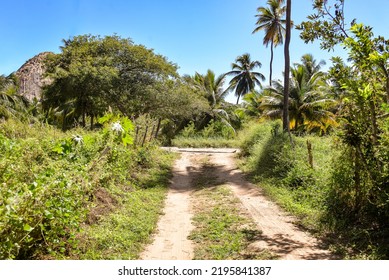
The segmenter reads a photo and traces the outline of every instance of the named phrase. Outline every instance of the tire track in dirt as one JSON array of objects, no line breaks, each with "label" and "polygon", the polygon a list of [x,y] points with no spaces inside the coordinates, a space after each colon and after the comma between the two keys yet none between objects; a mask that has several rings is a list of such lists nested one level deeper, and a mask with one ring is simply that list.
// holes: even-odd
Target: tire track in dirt
[{"label": "tire track in dirt", "polygon": [[234,150],[230,149],[174,149],[181,152],[181,158],[174,164],[172,182],[166,198],[164,213],[158,223],[158,229],[153,241],[141,255],[141,259],[176,260],[188,260],[193,258],[193,243],[187,238],[193,228],[191,221],[193,215],[190,201],[193,190],[192,183],[202,174],[198,171],[199,163],[204,156],[208,157],[219,180],[230,187],[235,196],[239,198],[243,206],[247,210],[262,233],[260,240],[250,244],[248,250],[257,251],[268,250],[275,254],[281,259],[334,259],[333,255],[316,239],[294,225],[294,218],[286,214],[274,203],[265,197],[261,189],[245,180],[241,171],[236,168],[234,157]]},{"label": "tire track in dirt", "polygon": [[192,215],[190,208],[190,195],[192,191],[190,174],[190,168],[193,164],[191,160],[193,155],[186,153],[182,153],[181,158],[176,161],[173,170],[173,178],[165,202],[164,212],[159,221],[157,227],[157,233],[155,234],[153,243],[149,245],[141,255],[141,259],[148,260],[189,260],[193,258],[193,244],[187,237],[193,228],[191,221]]},{"label": "tire track in dirt", "polygon": [[325,249],[323,244],[318,240],[312,236],[298,228],[294,223],[294,218],[290,216],[283,211],[273,202],[268,199],[260,188],[248,182],[244,179],[241,171],[235,167],[234,154],[219,154],[213,153],[210,160],[216,165],[220,179],[225,181],[230,187],[233,192],[240,200],[262,232],[261,240],[251,244],[249,250],[256,250],[260,251],[266,249],[276,254],[281,259],[300,260],[298,259],[311,260],[335,259],[332,253]]}]

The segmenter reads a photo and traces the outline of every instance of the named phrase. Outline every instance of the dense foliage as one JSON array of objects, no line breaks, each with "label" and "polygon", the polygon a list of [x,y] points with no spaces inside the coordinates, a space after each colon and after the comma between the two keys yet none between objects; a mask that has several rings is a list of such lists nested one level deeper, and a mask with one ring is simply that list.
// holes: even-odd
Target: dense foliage
[{"label": "dense foliage", "polygon": [[12,118],[17,118],[21,119],[25,118],[28,110],[28,103],[26,99],[22,96],[17,94],[18,86],[18,82],[16,76],[11,74],[10,76],[6,77],[2,75],[0,77],[0,117],[5,119]]},{"label": "dense foliage", "polygon": [[[330,96],[327,83],[327,76],[324,72],[320,71],[320,62],[318,65],[311,54],[307,54],[302,57],[302,63],[296,63],[292,68],[290,81],[288,113],[289,111],[289,125],[292,130],[297,133],[306,132],[318,132],[322,134],[327,133],[329,129],[337,125],[336,117],[333,112],[336,111],[336,102]],[[274,81],[273,86],[266,88],[262,93],[262,97],[260,97],[258,107],[263,113],[263,115],[272,118],[281,117],[283,109],[284,88],[281,81]]]},{"label": "dense foliage", "polygon": [[341,129],[339,137],[343,146],[343,154],[335,163],[338,169],[334,173],[332,189],[332,196],[329,202],[329,211],[334,218],[333,223],[340,227],[355,227],[366,230],[372,240],[384,240],[388,231],[389,207],[388,198],[389,194],[388,181],[389,176],[388,159],[388,109],[389,77],[388,73],[389,65],[389,41],[381,36],[375,37],[372,28],[358,23],[354,19],[348,26],[344,18],[344,0],[333,1],[333,11],[329,7],[330,3],[326,1],[315,1],[314,6],[315,13],[299,26],[302,31],[301,36],[305,41],[321,40],[322,49],[330,49],[340,43],[348,52],[348,64],[338,57],[332,59],[333,64],[330,71],[333,90],[341,101],[339,110]]},{"label": "dense foliage", "polygon": [[[99,219],[98,210],[99,203],[110,201],[118,206],[124,189],[127,195],[135,194],[139,197],[146,196],[146,192],[136,193],[138,189],[159,187],[164,184],[163,175],[166,169],[165,164],[158,159],[152,147],[136,147],[132,146],[133,134],[133,125],[128,119],[109,116],[99,122],[104,123],[104,128],[98,132],[88,132],[79,129],[65,134],[49,126],[37,124],[30,126],[11,120],[0,124],[0,178],[1,182],[0,193],[0,259],[63,258],[74,257],[75,253],[79,259],[83,253],[78,251],[80,232],[84,223],[94,224]],[[143,237],[131,245],[140,247],[137,243],[147,242],[147,237],[155,226],[155,220]],[[157,168],[159,182],[152,182],[153,166]],[[106,213],[114,210],[113,205],[102,205]],[[157,217],[159,210],[154,208],[152,216]],[[134,223],[142,223],[140,218]],[[164,195],[159,198],[159,205]],[[129,252],[130,255],[138,252]]]},{"label": "dense foliage", "polygon": [[96,118],[104,114],[110,108],[130,118],[136,118],[143,114],[149,114],[156,118],[173,118],[178,115],[184,117],[191,113],[189,108],[202,107],[201,102],[195,94],[181,82],[176,72],[176,66],[170,62],[164,57],[141,45],[136,45],[129,39],[123,39],[117,36],[98,37],[89,35],[82,35],[66,40],[61,48],[61,53],[50,55],[47,61],[47,69],[46,74],[52,81],[44,88],[43,109],[48,113],[55,112],[58,117],[51,120],[65,129],[77,123],[85,127],[87,119],[90,119],[92,128]]},{"label": "dense foliage", "polygon": [[[265,31],[263,43],[271,46],[270,78],[268,86],[262,87],[265,77],[255,70],[262,66],[247,53],[237,57],[231,71],[217,75],[211,70],[181,77],[177,73],[178,66],[152,50],[116,35],[103,37],[83,35],[64,40],[59,54],[50,54],[45,62],[48,83],[44,86],[42,101],[31,105],[18,92],[19,81],[14,75],[0,77],[0,259],[59,258],[135,258],[155,226],[164,191],[170,160],[166,155],[147,142],[158,136],[159,143],[183,146],[209,146],[216,147],[235,146],[240,141],[243,168],[286,208],[301,218],[301,223],[309,229],[345,238],[348,252],[366,254],[373,258],[388,257],[389,249],[387,245],[389,210],[389,40],[373,34],[373,28],[353,21],[346,24],[344,0],[313,0],[313,14],[297,26],[301,38],[307,43],[320,39],[322,49],[329,51],[341,45],[348,53],[348,58],[333,57],[327,74],[321,68],[326,62],[316,61],[310,53],[303,56],[300,63],[290,64],[288,45],[290,38],[290,1],[269,0],[266,7],[259,7],[254,32]],[[273,48],[285,40],[285,79],[272,81]],[[233,91],[237,98],[237,105],[226,102],[225,96]],[[109,202],[105,214],[96,210],[102,201]],[[134,249],[128,255],[122,251],[126,245]],[[120,236],[114,234],[116,228],[123,229]],[[148,201],[148,207],[141,208],[143,201]],[[104,230],[93,227],[100,222]],[[291,131],[293,135],[287,135],[281,131]],[[225,86],[227,77],[231,77],[229,84]]]}]

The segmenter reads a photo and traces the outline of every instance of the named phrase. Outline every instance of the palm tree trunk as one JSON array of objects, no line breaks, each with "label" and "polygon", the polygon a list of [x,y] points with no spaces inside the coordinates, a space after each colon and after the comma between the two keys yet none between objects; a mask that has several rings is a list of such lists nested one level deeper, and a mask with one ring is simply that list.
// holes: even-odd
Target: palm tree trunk
[{"label": "palm tree trunk", "polygon": [[272,86],[272,78],[273,66],[272,68],[273,61],[274,49],[273,51],[274,43],[275,42],[271,41],[271,52],[270,67],[269,81],[269,85]]},{"label": "palm tree trunk", "polygon": [[288,108],[289,98],[289,87],[290,77],[289,79],[290,73],[290,56],[289,49],[291,33],[291,0],[287,0],[286,17],[286,32],[284,50],[285,61],[284,82],[284,87],[283,110],[283,130],[284,132],[288,132],[290,135],[289,120],[289,112]]},{"label": "palm tree trunk", "polygon": [[238,95],[236,106],[237,105],[239,104],[240,95]]}]

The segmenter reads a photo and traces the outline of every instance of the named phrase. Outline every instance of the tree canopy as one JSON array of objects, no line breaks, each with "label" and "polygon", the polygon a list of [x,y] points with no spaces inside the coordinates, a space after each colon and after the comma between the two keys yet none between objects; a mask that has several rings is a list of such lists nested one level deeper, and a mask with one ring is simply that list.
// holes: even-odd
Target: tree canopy
[{"label": "tree canopy", "polygon": [[256,27],[252,33],[255,33],[264,30],[265,31],[265,35],[263,39],[263,43],[267,48],[270,42],[271,47],[270,70],[269,77],[269,81],[270,87],[272,84],[272,76],[273,68],[272,70],[273,58],[273,48],[283,43],[285,35],[285,27],[286,21],[283,17],[286,11],[286,6],[283,6],[285,0],[268,0],[267,3],[268,7],[259,7],[257,10],[258,14],[255,16],[259,18],[256,23]]},{"label": "tree canopy", "polygon": [[231,80],[229,86],[229,90],[234,90],[237,97],[237,104],[239,103],[239,99],[250,91],[254,90],[255,86],[262,87],[261,81],[264,81],[266,79],[262,73],[253,71],[255,68],[259,68],[263,65],[257,60],[252,61],[250,54],[246,53],[242,55],[237,57],[234,63],[233,62],[231,66],[232,70],[225,74],[228,75],[234,76]]},{"label": "tree canopy", "polygon": [[86,117],[93,118],[104,113],[110,107],[119,111],[124,115],[133,117],[152,111],[156,114],[156,109],[162,109],[156,104],[159,100],[157,96],[161,90],[167,90],[161,87],[163,83],[174,80],[178,76],[176,72],[176,66],[164,57],[141,45],[136,45],[129,39],[123,39],[116,35],[103,37],[89,35],[75,36],[68,40],[64,40],[61,49],[61,53],[50,55],[47,61],[47,75],[53,81],[44,88],[43,105],[44,110],[54,109],[63,113],[64,121],[80,121],[84,127]]}]

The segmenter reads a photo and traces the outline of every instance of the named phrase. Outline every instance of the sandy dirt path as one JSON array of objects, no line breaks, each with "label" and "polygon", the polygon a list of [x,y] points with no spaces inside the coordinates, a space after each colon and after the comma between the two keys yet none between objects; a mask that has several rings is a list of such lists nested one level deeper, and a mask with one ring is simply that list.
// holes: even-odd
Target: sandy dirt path
[{"label": "sandy dirt path", "polygon": [[173,178],[165,202],[164,212],[159,221],[157,227],[157,232],[152,243],[146,249],[141,255],[141,259],[148,260],[189,260],[193,258],[193,244],[187,237],[193,228],[191,221],[192,215],[190,207],[190,195],[192,191],[191,184],[191,179],[188,175],[191,167],[193,164],[191,160],[195,155],[188,153],[182,153],[181,158],[176,161],[173,170]]},{"label": "sandy dirt path", "polygon": [[250,245],[252,250],[260,250],[267,249],[277,255],[281,259],[287,259],[296,260],[303,259],[307,260],[322,259],[332,259],[335,257],[327,250],[323,249],[324,246],[318,240],[307,233],[299,229],[294,223],[294,218],[290,216],[283,211],[274,203],[264,196],[263,191],[255,185],[249,183],[244,179],[241,171],[235,167],[234,154],[226,154],[214,153],[209,156],[211,156],[211,160],[216,166],[219,178],[224,181],[229,185],[233,192],[240,200],[251,216],[258,227],[262,232],[262,240],[254,243]]},{"label": "sandy dirt path", "polygon": [[235,149],[174,149],[181,153],[181,158],[175,162],[173,180],[167,196],[163,215],[158,224],[158,230],[153,243],[149,245],[141,256],[142,259],[179,260],[193,259],[193,244],[187,237],[193,228],[191,221],[193,214],[191,212],[190,197],[193,190],[191,183],[202,173],[194,172],[202,158],[208,157],[219,180],[230,187],[235,196],[239,198],[243,206],[251,216],[258,227],[262,231],[261,240],[251,244],[248,250],[268,250],[275,254],[281,259],[334,259],[333,255],[329,251],[324,249],[319,241],[294,225],[294,219],[281,210],[277,205],[265,197],[261,189],[245,180],[240,170],[235,167]]}]

